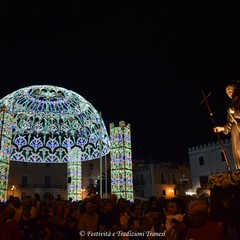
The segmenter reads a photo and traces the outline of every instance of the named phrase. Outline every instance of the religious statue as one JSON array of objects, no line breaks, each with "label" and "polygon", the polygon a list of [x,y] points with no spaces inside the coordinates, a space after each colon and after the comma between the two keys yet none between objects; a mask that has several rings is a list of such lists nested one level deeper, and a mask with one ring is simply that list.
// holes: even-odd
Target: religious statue
[{"label": "religious statue", "polygon": [[232,100],[231,104],[229,105],[227,122],[222,126],[218,126],[214,127],[213,131],[217,133],[220,132],[224,132],[222,133],[227,134],[231,133],[231,138],[233,155],[236,169],[240,169],[240,81],[238,80],[232,80],[226,87],[226,93]]}]

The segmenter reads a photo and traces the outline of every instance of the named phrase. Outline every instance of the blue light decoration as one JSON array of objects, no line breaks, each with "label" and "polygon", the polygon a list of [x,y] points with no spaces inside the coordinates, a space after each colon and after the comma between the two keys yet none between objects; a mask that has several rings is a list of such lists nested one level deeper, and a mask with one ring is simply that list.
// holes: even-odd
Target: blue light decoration
[{"label": "blue light decoration", "polygon": [[6,202],[7,200],[7,196],[8,178],[9,166],[11,150],[10,152],[11,145],[12,135],[12,130],[13,116],[10,114],[6,112],[6,108],[4,105],[1,109],[0,116],[0,128],[1,126],[0,133],[0,201],[2,202]]},{"label": "blue light decoration", "polygon": [[[98,111],[87,101],[81,96],[75,92],[64,88],[50,85],[35,85],[20,89],[6,96],[0,100],[0,106],[7,106],[7,114],[14,115],[14,120],[12,126],[12,143],[10,144],[11,150],[10,160],[35,163],[69,163],[69,154],[73,148],[77,148],[82,156],[75,161],[85,161],[99,158],[106,155],[110,152],[110,143],[107,131],[104,123]],[[101,129],[102,135],[101,141],[98,141],[99,137],[99,129]]]},{"label": "blue light decoration", "polygon": [[110,153],[111,161],[111,192],[115,194],[120,198],[124,198],[133,202],[134,201],[133,188],[132,160],[131,141],[131,135],[130,124],[126,125],[124,121],[120,121],[118,127],[114,127],[113,123],[110,124],[110,139],[111,149]]}]

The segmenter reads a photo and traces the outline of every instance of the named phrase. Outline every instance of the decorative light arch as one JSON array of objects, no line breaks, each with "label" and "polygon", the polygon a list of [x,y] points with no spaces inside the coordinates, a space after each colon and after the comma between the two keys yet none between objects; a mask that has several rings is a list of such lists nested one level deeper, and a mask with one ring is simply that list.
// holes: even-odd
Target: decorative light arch
[{"label": "decorative light arch", "polygon": [[[0,100],[0,106],[6,107],[6,113],[14,117],[11,125],[12,135],[10,149],[11,147],[11,153],[8,160],[38,163],[68,163],[70,156],[74,155],[71,150],[74,148],[74,153],[78,152],[78,158],[74,158],[76,162],[96,159],[108,154],[110,150],[110,142],[106,128],[101,116],[93,106],[81,96],[75,92],[64,88],[50,85],[35,85],[20,89],[6,96]],[[0,118],[2,127],[6,124],[6,119]],[[0,165],[4,156],[1,145]],[[6,196],[0,195],[0,200],[5,201]],[[7,183],[8,177],[5,177]],[[2,172],[0,178],[2,179]]]}]

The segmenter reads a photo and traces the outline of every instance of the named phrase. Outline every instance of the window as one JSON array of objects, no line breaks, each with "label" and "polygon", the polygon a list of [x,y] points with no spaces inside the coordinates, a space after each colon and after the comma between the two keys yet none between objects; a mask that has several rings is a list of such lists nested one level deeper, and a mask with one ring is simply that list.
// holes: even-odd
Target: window
[{"label": "window", "polygon": [[161,173],[160,179],[160,183],[163,184],[165,184],[165,177],[164,173]]},{"label": "window", "polygon": [[200,176],[200,178],[199,179],[201,188],[206,188],[208,183],[208,176]]},{"label": "window", "polygon": [[93,170],[93,163],[90,163],[89,165],[89,169],[90,171]]},{"label": "window", "polygon": [[176,175],[174,174],[172,174],[172,183],[175,184],[176,184]]},{"label": "window", "polygon": [[27,187],[27,176],[22,176],[21,183],[22,188],[23,187]]},{"label": "window", "polygon": [[51,181],[50,176],[45,176],[45,186],[48,187],[50,186],[50,179]]},{"label": "window", "polygon": [[201,166],[205,164],[204,162],[204,158],[205,157],[201,156],[199,158],[199,165]]},{"label": "window", "polygon": [[162,190],[162,195],[165,196],[166,196],[166,190]]}]

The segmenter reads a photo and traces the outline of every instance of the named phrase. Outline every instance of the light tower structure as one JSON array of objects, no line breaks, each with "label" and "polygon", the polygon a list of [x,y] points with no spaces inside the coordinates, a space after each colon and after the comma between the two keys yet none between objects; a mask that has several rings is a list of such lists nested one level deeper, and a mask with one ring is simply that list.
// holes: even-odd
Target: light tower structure
[{"label": "light tower structure", "polygon": [[111,172],[111,193],[116,194],[118,198],[124,198],[128,200],[133,201],[134,198],[133,193],[133,185],[132,162],[131,138],[130,124],[126,125],[124,121],[120,121],[118,126],[115,127],[113,123],[110,124],[110,144]]},{"label": "light tower structure", "polygon": [[6,202],[7,200],[7,196],[8,178],[9,166],[11,150],[12,133],[12,129],[13,117],[12,115],[6,112],[6,108],[4,105],[1,109],[0,116],[0,121],[1,125],[0,134],[0,200]]}]

